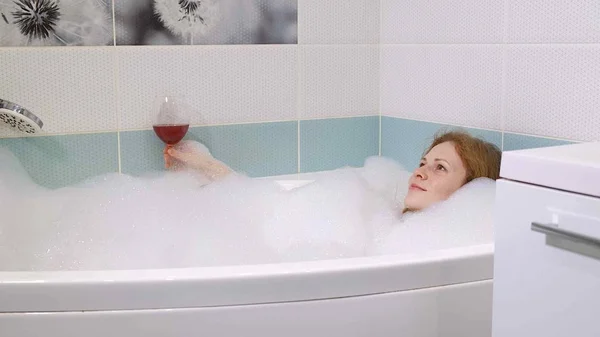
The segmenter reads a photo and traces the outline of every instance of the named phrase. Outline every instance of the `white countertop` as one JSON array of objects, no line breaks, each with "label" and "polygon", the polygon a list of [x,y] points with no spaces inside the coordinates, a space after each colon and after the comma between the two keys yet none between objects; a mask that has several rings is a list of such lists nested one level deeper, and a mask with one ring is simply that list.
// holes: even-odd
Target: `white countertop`
[{"label": "white countertop", "polygon": [[587,195],[600,197],[600,142],[590,142],[540,148],[503,152],[500,176],[501,178]]}]

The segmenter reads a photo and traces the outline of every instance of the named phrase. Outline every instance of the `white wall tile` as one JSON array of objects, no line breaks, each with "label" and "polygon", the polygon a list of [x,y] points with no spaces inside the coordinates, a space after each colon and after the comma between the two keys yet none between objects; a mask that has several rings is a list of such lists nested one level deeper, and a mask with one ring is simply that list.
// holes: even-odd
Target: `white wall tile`
[{"label": "white wall tile", "polygon": [[375,45],[332,45],[308,46],[300,46],[300,100],[299,117],[303,119],[333,117],[376,115],[379,111],[379,47]]},{"label": "white wall tile", "polygon": [[379,42],[380,18],[379,0],[298,0],[298,42],[302,44],[373,44]]},{"label": "white wall tile", "polygon": [[[0,72],[2,76],[0,83],[0,98],[20,104],[41,118],[44,123],[43,131],[48,134],[117,130],[116,100],[114,93],[114,55],[112,49],[105,47],[56,47],[48,48],[36,47],[34,48],[0,48]],[[15,136],[11,129],[1,127],[0,136]]]},{"label": "white wall tile", "polygon": [[506,96],[506,131],[577,140],[600,140],[600,46],[539,46],[519,45],[508,47],[507,53]]},{"label": "white wall tile", "polygon": [[289,120],[296,118],[297,102],[297,45],[245,45],[241,46],[181,46],[159,47],[118,47],[119,99],[121,129],[143,128],[152,126],[147,122],[147,114],[154,111],[153,101],[156,96],[168,93],[185,96],[195,113],[191,121],[193,125]]},{"label": "white wall tile", "polygon": [[411,0],[381,0],[381,44],[406,43],[498,43],[502,42],[503,36],[504,0],[441,0],[433,1]]},{"label": "white wall tile", "polygon": [[459,125],[501,130],[502,50],[502,46],[486,45],[383,45],[381,51],[381,110],[383,115]]},{"label": "white wall tile", "polygon": [[535,43],[548,42],[567,43],[600,42],[600,0],[506,0],[508,4],[507,15],[507,42],[515,43]]}]

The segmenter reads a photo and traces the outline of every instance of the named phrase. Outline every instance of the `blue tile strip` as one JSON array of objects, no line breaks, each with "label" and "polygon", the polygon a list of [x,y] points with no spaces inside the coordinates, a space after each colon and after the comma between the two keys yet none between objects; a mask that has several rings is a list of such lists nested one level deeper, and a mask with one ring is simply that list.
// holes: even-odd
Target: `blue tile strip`
[{"label": "blue tile strip", "polygon": [[121,152],[121,169],[122,173],[133,175],[137,175],[164,170],[163,150],[165,145],[155,134],[153,130],[144,130],[142,131],[132,131],[120,132]]},{"label": "blue tile strip", "polygon": [[575,143],[568,141],[551,139],[547,138],[508,133],[504,133],[504,151],[508,151],[525,149],[534,148],[554,146],[570,144]]},{"label": "blue tile strip", "polygon": [[[274,122],[266,123],[197,127],[191,128],[184,139],[197,141],[208,147],[214,157],[222,161],[237,171],[255,177],[285,174],[297,173],[297,122]],[[136,131],[121,132],[122,173],[137,175],[153,171],[165,170],[162,154],[164,144],[157,138],[152,130]]]},{"label": "blue tile strip", "polygon": [[0,146],[6,148],[16,156],[35,182],[49,188],[57,188],[77,183],[91,177],[107,173],[118,172],[118,156],[117,133],[100,133],[94,134],[17,138],[6,138],[0,139]]},{"label": "blue tile strip", "polygon": [[379,117],[375,116],[364,117],[300,121],[300,172],[310,172],[335,169],[346,166],[362,167],[366,158],[370,156],[378,155],[379,149]]},{"label": "blue tile strip", "polygon": [[495,144],[500,148],[502,143],[502,133],[498,131],[492,131],[470,128],[460,128],[442,124],[410,120],[384,116],[382,118],[382,133],[381,142],[382,156],[396,160],[408,170],[411,171],[417,167],[423,153],[431,143],[436,132],[443,130],[448,131],[458,129],[466,131],[473,135],[484,139]]},{"label": "blue tile strip", "polygon": [[[117,133],[94,134],[0,139],[0,145],[15,154],[34,181],[43,186],[55,188],[74,184],[98,175],[118,171]],[[204,143],[216,158],[225,162],[237,171],[245,173],[253,177],[297,173],[298,145],[298,122],[281,122],[198,127],[191,128],[186,138]],[[300,121],[300,172],[310,172],[335,169],[346,166],[361,167],[367,157],[377,155],[379,148],[379,116]],[[415,121],[383,116],[382,121],[381,149],[383,156],[397,160],[408,170],[412,170],[417,166],[422,153],[428,146],[437,131],[456,129],[443,124]],[[121,165],[123,173],[135,175],[164,170],[162,155],[164,145],[151,130],[121,132]],[[508,133],[504,133],[504,151],[569,144],[574,142]],[[501,146],[502,132],[462,128],[475,135]]]}]

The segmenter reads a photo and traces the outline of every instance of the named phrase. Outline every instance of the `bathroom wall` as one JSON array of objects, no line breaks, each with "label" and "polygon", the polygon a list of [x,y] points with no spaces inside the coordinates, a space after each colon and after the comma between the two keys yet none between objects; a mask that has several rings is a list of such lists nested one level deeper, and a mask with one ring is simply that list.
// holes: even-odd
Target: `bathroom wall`
[{"label": "bathroom wall", "polygon": [[504,150],[511,150],[568,143],[574,141],[600,140],[600,95],[600,2],[593,0],[552,1],[546,0],[515,0],[415,1],[381,0],[381,101],[382,129],[381,154],[400,160],[407,168],[414,168],[435,131],[441,128],[464,127],[494,142]]},{"label": "bathroom wall", "polygon": [[0,146],[6,146],[18,156],[35,180],[49,187],[65,186],[102,173],[121,172],[135,175],[162,169],[162,143],[155,137],[147,116],[155,111],[154,96],[167,93],[184,94],[195,111],[187,138],[204,142],[216,157],[253,177],[331,169],[347,165],[360,166],[367,156],[381,154],[398,160],[411,170],[434,133],[441,128],[464,127],[508,150],[600,139],[600,118],[596,117],[600,84],[600,25],[600,2],[588,0],[565,1],[525,0],[488,1],[302,0],[248,0],[221,0],[222,22],[209,22],[209,31],[184,31],[152,4],[166,5],[170,2],[158,0],[90,0],[79,8],[65,8],[56,27],[56,36],[50,35],[40,43],[26,38],[15,26],[5,6],[1,10],[6,19],[0,19],[0,98],[20,103],[41,117],[45,123],[43,136],[25,137],[0,125]]},{"label": "bathroom wall", "polygon": [[[119,172],[136,175],[163,169],[162,144],[153,133],[148,115],[155,112],[154,98],[163,94],[185,95],[194,113],[187,138],[203,142],[216,157],[250,176],[276,175],[331,169],[346,165],[361,166],[366,157],[379,154],[379,52],[380,14],[379,1],[367,0],[340,1],[336,0],[226,0],[203,2],[210,5],[192,18],[192,1],[182,2],[188,11],[176,11],[175,21],[168,7],[181,2],[156,0],[92,0],[76,7],[77,1],[63,0],[61,4],[59,18],[47,23],[55,29],[41,39],[31,38],[37,31],[22,32],[13,20],[15,9],[0,8],[7,20],[0,20],[0,98],[21,104],[43,119],[44,134],[27,138],[4,126],[0,126],[0,144],[15,153],[35,181],[49,187],[60,187],[105,173]],[[205,27],[184,30],[179,23],[185,13],[185,19],[204,19]],[[219,4],[220,20],[211,21],[215,4]]]}]

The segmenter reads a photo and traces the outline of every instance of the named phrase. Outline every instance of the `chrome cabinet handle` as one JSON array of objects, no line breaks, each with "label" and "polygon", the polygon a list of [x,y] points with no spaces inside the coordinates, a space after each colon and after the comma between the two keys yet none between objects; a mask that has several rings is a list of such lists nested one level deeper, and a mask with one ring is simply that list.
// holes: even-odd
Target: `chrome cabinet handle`
[{"label": "chrome cabinet handle", "polygon": [[551,246],[598,259],[600,259],[600,239],[593,237],[559,228],[554,225],[543,224],[535,222],[531,222],[531,230],[540,233],[546,234],[546,244]]}]

